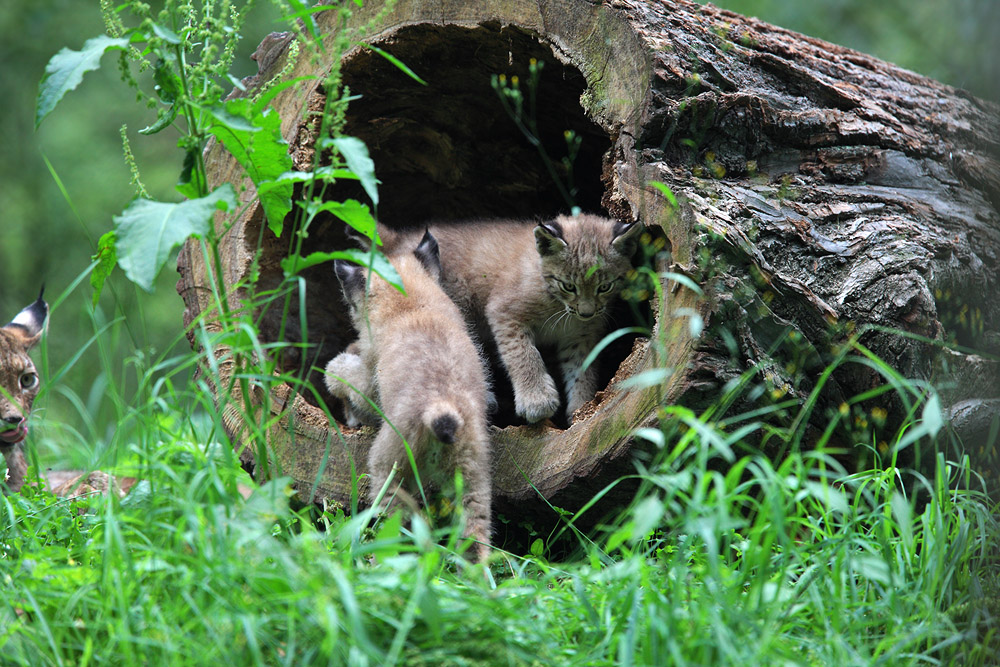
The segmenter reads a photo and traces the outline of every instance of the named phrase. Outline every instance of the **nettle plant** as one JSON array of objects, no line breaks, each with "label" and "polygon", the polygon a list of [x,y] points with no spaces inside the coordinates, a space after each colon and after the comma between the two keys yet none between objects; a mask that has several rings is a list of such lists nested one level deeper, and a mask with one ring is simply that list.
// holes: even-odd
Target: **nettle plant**
[{"label": "nettle plant", "polygon": [[[241,35],[242,25],[254,2],[167,0],[162,10],[154,11],[148,4],[134,0],[113,8],[109,0],[100,0],[107,34],[87,40],[80,51],[64,48],[51,59],[40,83],[35,116],[36,129],[66,94],[80,84],[85,73],[99,68],[104,53],[118,51],[123,82],[137,91],[137,97],[157,113],[154,121],[138,133],[146,136],[172,128],[181,133],[177,143],[185,158],[176,190],[186,199],[178,202],[153,200],[142,185],[125,135],[125,157],[131,167],[139,196],[113,219],[113,229],[101,237],[91,277],[95,304],[106,279],[117,265],[131,281],[148,291],[173,252],[190,237],[201,239],[215,267],[215,290],[224,326],[230,315],[217,242],[252,202],[241,204],[231,182],[210,189],[202,154],[213,136],[242,166],[253,183],[271,232],[280,237],[293,206],[293,188],[300,183],[302,196],[295,201],[290,251],[282,265],[288,279],[307,266],[342,258],[368,266],[401,289],[401,281],[378,250],[373,210],[359,201],[324,201],[324,191],[338,179],[359,180],[373,207],[378,207],[377,179],[366,146],[360,139],[341,135],[349,91],[341,87],[339,56],[358,39],[344,27],[352,5],[361,6],[360,0],[314,7],[297,0],[274,0],[295,37],[285,69],[259,89],[249,92],[229,72]],[[322,83],[327,94],[312,171],[295,171],[280,131],[281,118],[268,105],[280,91],[317,77],[286,77],[299,57],[321,58],[334,64]],[[301,243],[316,215],[328,211],[374,242],[371,252],[349,250],[300,256]],[[326,44],[316,28],[315,14],[329,11],[338,12],[342,29]],[[225,99],[224,87],[235,86],[242,94]],[[330,155],[330,164],[320,165],[320,155]],[[225,225],[212,224],[221,211]],[[412,75],[400,62],[383,54]]]}]

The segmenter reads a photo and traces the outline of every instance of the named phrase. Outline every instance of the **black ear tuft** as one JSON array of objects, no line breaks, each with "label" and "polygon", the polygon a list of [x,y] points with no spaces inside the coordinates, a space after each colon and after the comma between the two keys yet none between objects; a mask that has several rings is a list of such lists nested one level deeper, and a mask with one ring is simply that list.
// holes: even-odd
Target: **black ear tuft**
[{"label": "black ear tuft", "polygon": [[536,243],[536,247],[540,255],[544,257],[554,255],[563,251],[568,245],[564,239],[561,225],[555,221],[549,221],[541,223],[535,227],[534,232]]},{"label": "black ear tuft", "polygon": [[435,238],[427,228],[420,242],[413,252],[416,257],[420,262],[433,276],[438,277],[441,271],[440,254],[439,244]]},{"label": "black ear tuft", "polygon": [[359,289],[364,289],[364,276],[363,269],[352,262],[345,260],[334,260],[334,271],[341,284],[345,297],[349,298]]},{"label": "black ear tuft", "polygon": [[19,330],[25,341],[27,347],[31,347],[39,340],[47,322],[48,310],[48,305],[42,298],[44,291],[44,284],[38,298],[31,304],[18,313],[11,322],[3,328],[13,327]]},{"label": "black ear tuft", "polygon": [[631,257],[635,251],[638,239],[644,226],[638,222],[623,222],[619,220],[614,222],[612,246],[627,257]]}]

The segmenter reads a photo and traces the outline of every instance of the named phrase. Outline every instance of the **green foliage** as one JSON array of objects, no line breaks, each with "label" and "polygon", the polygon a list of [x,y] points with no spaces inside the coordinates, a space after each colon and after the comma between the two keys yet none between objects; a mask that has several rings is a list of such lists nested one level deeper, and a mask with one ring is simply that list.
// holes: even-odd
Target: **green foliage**
[{"label": "green foliage", "polygon": [[96,70],[100,65],[100,59],[108,50],[123,49],[128,45],[129,41],[123,38],[115,38],[103,35],[86,41],[81,51],[73,51],[65,47],[53,56],[45,70],[45,74],[40,83],[35,116],[36,129],[42,121],[53,109],[66,93],[76,88],[82,81],[83,76],[86,72]]},{"label": "green foliage", "polygon": [[[145,49],[127,48],[124,58],[137,61],[139,70],[152,69],[152,94],[143,91],[125,63],[123,67],[123,81],[137,90],[139,97],[157,108],[157,120],[139,132],[151,136],[183,121],[182,135],[178,143],[185,156],[177,190],[191,201],[178,204],[139,199],[114,219],[117,257],[105,252],[91,285],[102,288],[115,260],[131,280],[148,292],[171,251],[191,237],[204,238],[211,246],[216,242],[213,216],[218,207],[238,215],[231,187],[226,198],[208,193],[208,178],[202,157],[209,136],[215,136],[241,166],[254,184],[272,234],[281,236],[297,177],[281,178],[294,167],[281,132],[281,119],[266,107],[273,95],[297,80],[277,85],[255,100],[240,98],[223,101],[219,78],[234,80],[228,71],[243,19],[241,10],[227,3],[221,8],[209,2],[199,6],[170,0],[155,18],[147,4],[132,1],[113,11],[105,7],[105,23],[113,36],[90,39],[79,53],[65,49],[52,58],[40,87],[36,126],[66,94],[80,83],[83,73],[97,69],[103,52],[146,43]],[[337,149],[347,168],[319,171],[305,179],[311,184],[317,177],[327,184],[344,174],[359,180],[375,206],[379,201],[374,166],[362,141],[352,137],[328,137],[327,133],[340,131],[329,108],[324,115],[318,149]],[[374,219],[360,221],[358,211],[345,204],[346,221],[374,239]],[[119,16],[124,9],[141,21],[138,26],[128,28]],[[310,219],[300,224],[300,234],[304,236],[315,213],[307,211]],[[330,81],[329,98],[336,100],[337,81]],[[127,156],[136,180],[138,170],[127,147]],[[317,49],[325,48],[313,30],[312,36]],[[387,271],[382,276],[398,283],[398,277]],[[297,258],[297,249],[290,258],[293,268]]]},{"label": "green foliage", "polygon": [[342,251],[326,252],[316,252],[304,257],[296,255],[281,259],[281,265],[285,273],[290,276],[317,264],[338,260],[347,260],[364,266],[375,272],[402,292],[402,280],[395,269],[381,253],[375,253],[353,249],[347,249]]},{"label": "green foliage", "polygon": [[[637,474],[614,482],[578,513],[552,508],[560,527],[554,534],[534,533],[526,554],[505,552],[501,542],[488,568],[470,565],[459,554],[460,526],[365,512],[295,510],[282,470],[263,470],[273,481],[258,487],[242,469],[228,437],[235,414],[246,423],[242,441],[265,452],[268,428],[282,411],[268,402],[272,385],[286,382],[302,395],[316,389],[274,362],[288,344],[262,342],[250,314],[263,303],[304,287],[294,274],[314,262],[340,258],[337,253],[301,256],[292,251],[283,267],[290,278],[272,292],[249,295],[243,311],[228,314],[221,332],[197,320],[190,329],[202,352],[192,353],[178,329],[156,352],[141,342],[144,317],[106,318],[99,308],[88,312],[89,337],[66,354],[50,354],[54,336],[44,339],[37,355],[47,381],[38,402],[44,418],[32,431],[36,448],[59,452],[60,463],[109,469],[141,480],[125,498],[58,499],[40,485],[0,500],[0,656],[12,664],[349,664],[353,665],[728,664],[992,664],[1000,650],[1000,534],[996,503],[983,492],[976,470],[962,454],[931,453],[919,472],[898,465],[898,454],[913,449],[932,453],[947,432],[934,388],[906,379],[853,340],[819,377],[823,382],[842,364],[865,364],[886,383],[828,413],[829,430],[811,447],[818,393],[732,415],[742,395],[762,396],[772,389],[756,368],[704,412],[664,405],[657,425],[641,430]],[[190,82],[226,78],[229,44],[205,23],[198,29],[149,15],[141,21],[148,47],[164,57],[150,61],[157,117],[149,133],[182,124],[183,204],[137,199],[97,244],[94,271],[78,266],[71,286],[53,300],[53,313],[66,317],[69,296],[84,279],[114,285],[109,266],[167,253],[181,235],[199,234],[212,252],[211,218],[220,200],[235,211],[233,190],[208,192],[197,148],[212,133],[228,135],[262,197],[275,192],[276,207],[294,185],[305,194],[288,238],[295,248],[319,212],[333,214],[376,243],[372,212],[360,202],[325,202],[322,190],[336,179],[359,179],[377,206],[376,180],[357,143],[331,140],[335,164],[292,173],[263,155],[280,145],[259,101],[231,106],[192,97]],[[867,402],[892,396],[903,408],[884,448],[859,437],[848,444],[872,448],[871,466],[847,471],[830,435],[862,415],[885,422]],[[585,532],[576,527],[610,490],[634,480],[641,485],[632,503]],[[231,403],[216,406],[210,389],[228,382],[265,397],[262,409]],[[312,13],[332,8],[290,4],[310,35]],[[72,423],[45,409],[57,399],[79,411]],[[170,58],[174,46],[189,55],[215,44],[220,58]],[[86,359],[98,360],[85,385],[67,382]],[[758,452],[762,441],[780,442],[786,455],[772,460]],[[552,562],[552,545],[569,540],[577,545],[561,562]],[[377,253],[354,253],[352,260],[377,268]],[[642,381],[660,382],[671,369],[658,369]],[[125,313],[159,309],[145,299]],[[323,118],[334,128],[337,110],[329,107]],[[967,449],[996,447],[992,441],[966,444]],[[15,225],[9,247],[19,250]],[[656,274],[645,284],[661,290]],[[687,325],[702,326],[692,312]]]},{"label": "green foliage", "polygon": [[[209,236],[213,214],[218,210],[233,210],[236,205],[236,197],[232,185],[225,183],[206,196],[177,203],[166,203],[137,198],[120,216],[115,217],[116,229],[115,249],[118,263],[130,280],[147,291],[151,291],[154,279],[175,249],[191,236],[204,237]],[[102,280],[102,275],[95,270],[98,280]]]},{"label": "green foliage", "polygon": [[[278,115],[251,103],[245,99],[230,100],[222,107],[214,107],[208,110],[216,121],[209,126],[209,130],[243,166],[256,186],[273,181],[293,167],[287,144],[281,136],[281,120]],[[271,230],[277,237],[281,235],[286,214],[291,210],[292,184],[283,182],[270,186],[264,193],[257,190]],[[242,119],[250,119],[248,124]]]},{"label": "green foliage", "polygon": [[[726,415],[734,395],[700,413],[675,405],[660,411],[661,423],[638,434],[651,444],[632,479],[641,483],[633,501],[588,533],[576,532],[577,549],[558,563],[548,559],[548,546],[566,538],[559,533],[535,536],[524,554],[497,550],[487,569],[459,557],[460,525],[432,526],[418,516],[407,526],[399,517],[293,508],[287,477],[257,487],[242,470],[205,385],[174,384],[195,355],[188,353],[172,358],[130,360],[139,384],[131,396],[117,383],[108,384],[103,398],[118,404],[118,428],[106,434],[111,467],[142,479],[127,496],[60,500],[40,486],[0,500],[0,576],[6,588],[0,607],[0,652],[13,664],[85,664],[100,659],[118,664],[470,664],[895,664],[991,665],[1000,646],[996,620],[1000,607],[1000,529],[996,505],[979,488],[968,459],[937,454],[929,477],[891,465],[853,472],[844,469],[835,450],[792,451],[780,462],[763,457],[753,446],[756,435],[771,429],[766,413]],[[914,397],[912,417],[895,432],[894,449],[916,431],[925,447],[942,426],[939,408],[927,387],[904,380],[894,389]],[[249,331],[241,341],[225,339],[246,354],[260,345]],[[560,511],[564,534],[595,505],[573,514]],[[266,376],[248,368],[247,379],[260,383]],[[753,390],[748,384],[732,388],[736,394]]]},{"label": "green foliage", "polygon": [[357,176],[366,192],[374,205],[378,205],[377,179],[375,178],[374,163],[369,156],[367,148],[361,140],[353,137],[336,137],[332,138],[324,138],[318,142],[321,149],[336,148],[343,157],[348,169]]}]

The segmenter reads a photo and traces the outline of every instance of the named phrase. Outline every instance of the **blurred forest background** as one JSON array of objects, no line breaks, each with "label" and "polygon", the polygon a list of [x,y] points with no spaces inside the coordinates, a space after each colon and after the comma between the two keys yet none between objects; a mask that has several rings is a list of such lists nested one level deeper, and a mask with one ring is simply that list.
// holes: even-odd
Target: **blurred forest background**
[{"label": "blurred forest background", "polygon": [[[136,368],[163,354],[184,354],[188,348],[182,333],[182,301],[175,291],[176,273],[165,269],[152,295],[137,290],[117,271],[95,311],[90,305],[92,294],[87,275],[97,241],[136,194],[122,151],[120,129],[124,123],[145,185],[153,199],[176,200],[175,183],[183,157],[172,129],[147,138],[136,132],[155,121],[155,113],[135,101],[134,92],[119,81],[115,54],[105,55],[100,71],[88,74],[79,89],[69,94],[36,132],[33,128],[35,95],[47,61],[61,48],[80,49],[86,39],[103,34],[104,28],[97,0],[6,0],[0,4],[0,75],[5,98],[0,107],[3,158],[0,163],[0,319],[6,321],[35,298],[42,283],[52,308],[48,345],[36,354],[45,379],[74,359],[103,324],[121,317],[123,324],[96,339],[35,405],[41,414],[32,442],[44,466],[101,466],[102,453],[86,443],[102,440],[115,425],[105,392],[108,383],[134,382]],[[816,4],[792,0],[725,0],[715,4],[794,30],[862,51],[996,101],[1000,76],[1000,0],[825,0]],[[232,72],[237,78],[255,73],[257,64],[248,58],[267,31],[282,29],[273,3],[259,0],[242,31],[244,38]],[[110,381],[98,360],[100,354],[115,360],[116,376]]]}]

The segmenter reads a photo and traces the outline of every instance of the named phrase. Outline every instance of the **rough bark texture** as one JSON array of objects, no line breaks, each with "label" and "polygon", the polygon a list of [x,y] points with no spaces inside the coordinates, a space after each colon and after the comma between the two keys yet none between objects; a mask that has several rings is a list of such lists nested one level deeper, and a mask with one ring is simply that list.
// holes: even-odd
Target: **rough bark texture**
[{"label": "rough bark texture", "polygon": [[[568,507],[594,494],[602,480],[629,468],[630,430],[655,421],[658,404],[712,399],[728,379],[755,365],[775,389],[803,397],[850,328],[871,323],[1000,354],[1000,178],[998,106],[865,55],[693,2],[548,0],[479,2],[401,0],[379,17],[370,2],[349,23],[370,26],[365,39],[398,57],[429,83],[423,87],[371,51],[356,47],[342,58],[343,82],[362,98],[351,103],[345,132],[366,140],[382,182],[379,218],[388,225],[413,225],[430,219],[551,215],[566,208],[543,165],[500,107],[490,75],[525,75],[531,57],[545,62],[538,104],[541,134],[551,153],[562,155],[562,133],[569,128],[585,139],[575,167],[581,207],[625,219],[640,219],[668,240],[672,268],[702,279],[710,298],[702,300],[678,284],[665,283],[665,316],[657,319],[654,335],[668,341],[662,359],[644,338],[604,357],[609,385],[570,428],[511,426],[494,429],[495,493],[501,505],[542,495]],[[283,386],[268,398],[252,388],[247,404],[282,416],[266,435],[270,456],[307,496],[347,504],[373,432],[332,428],[323,412]],[[873,328],[861,341],[906,376],[953,382],[945,397],[966,438],[983,431],[998,412],[1000,373],[994,356],[943,351],[911,338]],[[257,260],[258,291],[277,286],[287,242],[262,229],[262,213],[255,204],[221,242],[226,285],[243,284]],[[310,355],[321,366],[353,337],[329,266],[306,272]],[[307,112],[321,108],[324,91],[314,82],[283,91],[274,101],[297,169],[311,166],[317,123]],[[190,243],[181,254],[179,291],[186,301],[188,322],[211,308],[208,272],[199,246]],[[882,380],[871,368],[854,364],[836,373],[823,399],[833,406]],[[272,34],[255,56],[262,69],[249,85],[264,83],[287,64],[289,37]],[[676,369],[664,385],[639,391],[620,391],[617,381],[658,364]],[[239,168],[220,145],[212,145],[205,155],[213,182],[245,182]],[[228,407],[227,423],[248,462],[259,464],[260,438],[251,438],[236,408]],[[306,251],[343,247],[343,226],[331,220],[311,232]],[[661,181],[688,202],[681,215],[673,215],[649,180]],[[707,319],[706,335],[692,340],[682,308],[696,309]],[[324,75],[328,66],[300,56],[291,75]],[[279,336],[281,313],[263,313],[265,339]],[[333,12],[315,15],[320,30],[332,32]],[[717,332],[722,323],[734,335],[735,356]],[[798,338],[775,351],[790,327]],[[243,286],[230,296],[234,306],[248,294]],[[301,340],[301,330],[284,329],[285,339]],[[221,387],[228,387],[229,367],[223,363]],[[349,187],[330,196],[357,196]],[[618,325],[635,324],[625,312]],[[245,404],[237,389],[232,404]]]}]

